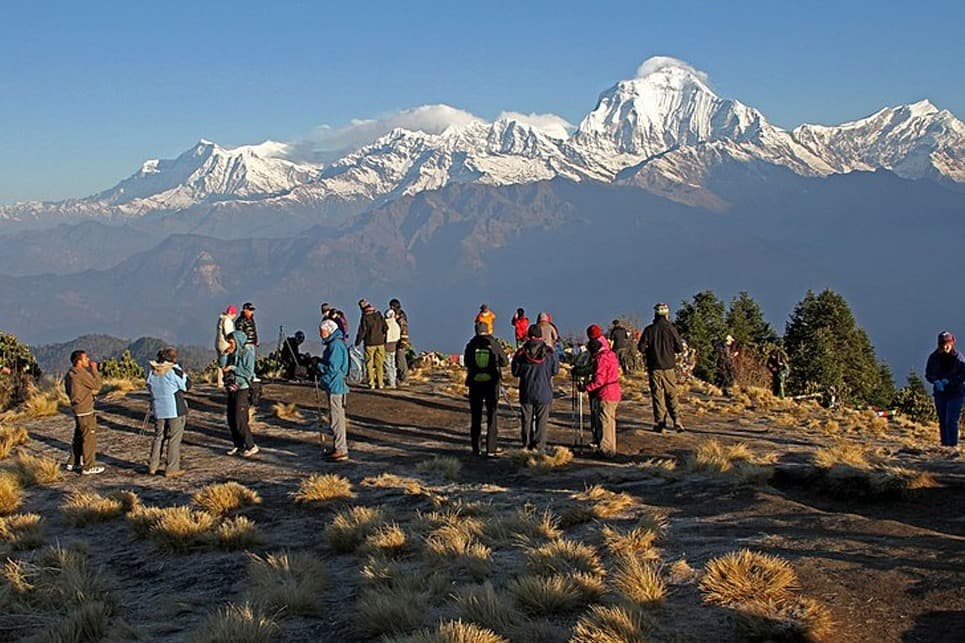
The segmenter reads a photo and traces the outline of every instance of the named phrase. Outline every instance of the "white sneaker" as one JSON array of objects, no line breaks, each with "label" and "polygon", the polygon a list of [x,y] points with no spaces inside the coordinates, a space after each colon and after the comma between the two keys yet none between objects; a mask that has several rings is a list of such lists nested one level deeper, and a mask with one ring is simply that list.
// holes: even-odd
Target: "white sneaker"
[{"label": "white sneaker", "polygon": [[239,449],[237,447],[233,447],[233,448],[227,451],[226,454],[230,456],[233,456],[239,453]]},{"label": "white sneaker", "polygon": [[260,450],[257,445],[253,445],[250,449],[245,450],[241,452],[241,456],[247,458],[256,455]]},{"label": "white sneaker", "polygon": [[105,471],[105,467],[103,466],[97,465],[92,467],[84,469],[81,472],[82,475],[88,475],[99,474]]}]

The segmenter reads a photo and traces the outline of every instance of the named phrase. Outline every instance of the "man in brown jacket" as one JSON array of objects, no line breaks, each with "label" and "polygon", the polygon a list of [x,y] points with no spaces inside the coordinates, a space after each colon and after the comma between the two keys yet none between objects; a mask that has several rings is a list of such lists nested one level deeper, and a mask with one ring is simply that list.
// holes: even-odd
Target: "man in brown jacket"
[{"label": "man in brown jacket", "polygon": [[68,471],[78,470],[85,475],[103,473],[104,467],[95,463],[96,443],[96,421],[94,413],[94,396],[100,389],[102,382],[96,362],[91,361],[85,351],[77,350],[72,353],[70,358],[72,365],[65,378],[65,389],[70,402],[75,421],[75,427],[72,444],[72,451],[66,465]]}]

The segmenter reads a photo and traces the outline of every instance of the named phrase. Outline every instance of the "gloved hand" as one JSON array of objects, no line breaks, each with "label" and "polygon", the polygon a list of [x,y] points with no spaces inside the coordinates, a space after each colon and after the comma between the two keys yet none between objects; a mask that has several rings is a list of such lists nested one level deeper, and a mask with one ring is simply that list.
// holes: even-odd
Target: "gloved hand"
[{"label": "gloved hand", "polygon": [[934,388],[936,392],[943,392],[946,380],[937,380],[934,384]]}]

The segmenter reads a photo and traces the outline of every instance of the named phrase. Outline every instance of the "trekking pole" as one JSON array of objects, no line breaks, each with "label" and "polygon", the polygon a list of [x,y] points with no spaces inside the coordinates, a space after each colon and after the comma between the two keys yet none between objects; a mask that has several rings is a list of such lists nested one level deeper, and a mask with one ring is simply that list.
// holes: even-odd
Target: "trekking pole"
[{"label": "trekking pole", "polygon": [[139,429],[138,433],[138,437],[142,436],[146,432],[149,419],[151,415],[152,411],[150,403],[146,412]]},{"label": "trekking pole", "polygon": [[324,452],[326,448],[326,444],[325,433],[323,428],[322,411],[320,397],[318,378],[317,374],[314,375],[314,392],[317,417],[317,426],[319,434],[319,440],[321,449]]},{"label": "trekking pole", "polygon": [[499,386],[499,391],[510,411],[514,413],[517,411],[513,404],[506,388],[501,384]]}]

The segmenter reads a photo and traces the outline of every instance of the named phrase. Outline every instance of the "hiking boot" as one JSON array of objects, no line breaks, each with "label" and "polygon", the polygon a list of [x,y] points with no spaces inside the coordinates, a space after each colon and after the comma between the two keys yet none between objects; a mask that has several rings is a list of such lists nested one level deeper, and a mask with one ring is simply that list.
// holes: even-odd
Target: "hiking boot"
[{"label": "hiking boot", "polygon": [[176,469],[172,470],[165,470],[164,477],[169,478],[175,478],[183,476],[186,472],[182,469]]},{"label": "hiking boot", "polygon": [[152,476],[156,475],[158,472],[158,468],[156,467],[149,467],[147,470],[147,475]]},{"label": "hiking boot", "polygon": [[238,454],[239,453],[239,449],[238,447],[234,447],[228,451],[227,450],[226,455],[233,456]]},{"label": "hiking boot", "polygon": [[659,434],[664,432],[665,428],[666,428],[665,424],[662,423],[654,425],[652,431]]},{"label": "hiking boot", "polygon": [[260,450],[257,445],[253,445],[253,446],[241,452],[241,456],[247,458],[251,457],[257,454]]},{"label": "hiking boot", "polygon": [[498,457],[499,455],[499,450],[495,451],[487,451],[485,455],[487,459],[488,458],[493,459]]},{"label": "hiking boot", "polygon": [[343,462],[348,460],[349,456],[347,452],[341,451],[334,451],[327,456],[328,461],[333,462]]},{"label": "hiking boot", "polygon": [[96,465],[88,468],[84,468],[81,472],[82,475],[93,475],[103,473],[105,470],[105,466]]},{"label": "hiking boot", "polygon": [[680,423],[679,422],[675,422],[673,426],[673,429],[678,433],[684,433],[686,430],[684,426]]}]

